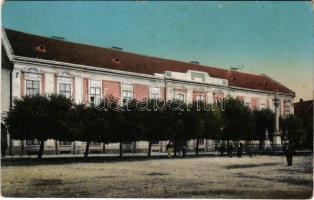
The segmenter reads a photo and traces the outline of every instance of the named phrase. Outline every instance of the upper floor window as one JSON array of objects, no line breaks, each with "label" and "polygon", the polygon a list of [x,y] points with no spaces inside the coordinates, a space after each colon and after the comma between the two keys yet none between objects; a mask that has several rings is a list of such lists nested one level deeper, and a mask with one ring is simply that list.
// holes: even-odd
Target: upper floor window
[{"label": "upper floor window", "polygon": [[26,95],[38,95],[40,91],[40,84],[39,80],[26,80]]},{"label": "upper floor window", "polygon": [[159,87],[155,87],[151,88],[151,96],[150,94],[151,98],[152,99],[159,99],[160,98],[160,94],[159,93],[160,91]]},{"label": "upper floor window", "polygon": [[101,98],[101,81],[99,81],[91,80],[90,85],[90,102],[92,103],[96,102],[94,101]]},{"label": "upper floor window", "polygon": [[199,95],[197,96],[196,97],[196,101],[199,102],[205,102],[205,96],[203,95]]},{"label": "upper floor window", "polygon": [[71,76],[68,72],[64,71],[65,72],[62,72],[57,75],[58,85],[58,94],[65,96],[67,98],[71,98],[72,94],[72,88],[73,80],[73,76]]},{"label": "upper floor window", "polygon": [[246,105],[248,107],[252,106],[251,105],[249,102],[245,102],[244,105]]},{"label": "upper floor window", "polygon": [[70,98],[71,96],[71,84],[61,83],[59,85],[59,92],[60,94],[65,96],[66,98]]},{"label": "upper floor window", "polygon": [[124,105],[128,104],[128,102],[132,100],[132,91],[124,90],[122,94],[123,98],[123,103]]},{"label": "upper floor window", "polygon": [[131,102],[133,95],[132,96],[133,91],[133,88],[131,84],[123,84],[122,89],[122,93],[123,105],[125,105],[129,103],[130,100]]},{"label": "upper floor window", "polygon": [[180,101],[184,101],[184,95],[182,94],[177,94],[176,96],[176,100]]},{"label": "upper floor window", "polygon": [[206,81],[205,80],[205,75],[201,73],[192,72],[191,75],[192,80],[202,82]]},{"label": "upper floor window", "polygon": [[90,102],[95,102],[93,101],[97,98],[100,98],[101,94],[100,93],[100,87],[91,87],[90,90]]}]

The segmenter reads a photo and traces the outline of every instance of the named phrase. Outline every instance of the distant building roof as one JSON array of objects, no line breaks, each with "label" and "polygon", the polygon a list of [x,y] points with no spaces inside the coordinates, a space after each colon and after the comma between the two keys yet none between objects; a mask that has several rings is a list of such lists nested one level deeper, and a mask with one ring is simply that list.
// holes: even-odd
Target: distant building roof
[{"label": "distant building roof", "polygon": [[294,114],[302,118],[305,117],[312,117],[313,115],[313,106],[314,100],[311,100],[303,101],[301,98],[300,102],[294,103]]},{"label": "distant building roof", "polygon": [[29,34],[7,29],[5,29],[6,34],[13,50],[14,54],[19,56],[44,59],[49,60],[97,67],[146,74],[164,73],[164,71],[187,72],[187,70],[194,70],[206,72],[212,77],[227,79],[230,86],[274,92],[278,91],[279,92],[294,95],[294,92],[279,83],[264,75],[259,75],[240,72],[213,67],[204,66],[199,64],[188,63],[184,62],[147,56],[126,52],[119,50],[104,48],[81,44],[34,35]]}]

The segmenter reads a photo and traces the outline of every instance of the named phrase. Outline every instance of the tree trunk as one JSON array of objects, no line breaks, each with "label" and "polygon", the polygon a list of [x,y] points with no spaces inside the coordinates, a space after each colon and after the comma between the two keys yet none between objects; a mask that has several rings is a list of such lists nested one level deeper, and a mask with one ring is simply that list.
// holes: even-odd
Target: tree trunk
[{"label": "tree trunk", "polygon": [[263,139],[260,139],[259,142],[259,151],[262,151],[262,147]]},{"label": "tree trunk", "polygon": [[38,153],[38,159],[42,159],[42,157],[44,149],[44,140],[40,140],[40,147]]},{"label": "tree trunk", "polygon": [[197,157],[199,153],[199,139],[196,139],[196,146],[195,151]]},{"label": "tree trunk", "polygon": [[9,141],[9,152],[11,156],[13,155],[12,152],[12,139],[10,134],[9,138],[10,136]]},{"label": "tree trunk", "polygon": [[150,157],[151,155],[151,149],[152,143],[153,142],[149,141],[148,149],[148,153],[147,156]]},{"label": "tree trunk", "polygon": [[177,142],[178,141],[174,140],[174,157],[178,156],[177,155]]},{"label": "tree trunk", "polygon": [[24,144],[24,140],[21,140],[21,151],[20,155],[24,155],[25,148]]},{"label": "tree trunk", "polygon": [[90,141],[87,141],[85,152],[84,157],[87,158],[88,157],[89,149]]},{"label": "tree trunk", "polygon": [[73,147],[72,151],[73,149],[73,154],[76,154],[76,144],[74,140],[73,142]]},{"label": "tree trunk", "polygon": [[119,147],[119,152],[120,150],[119,157],[122,157],[123,152],[122,143],[123,142],[120,142]]},{"label": "tree trunk", "polygon": [[57,156],[59,153],[59,145],[57,140],[55,140],[55,152]]}]

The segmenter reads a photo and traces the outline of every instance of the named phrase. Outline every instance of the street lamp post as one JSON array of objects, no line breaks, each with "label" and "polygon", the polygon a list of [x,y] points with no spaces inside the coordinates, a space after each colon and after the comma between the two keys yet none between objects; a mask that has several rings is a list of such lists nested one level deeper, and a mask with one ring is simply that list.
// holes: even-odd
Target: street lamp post
[{"label": "street lamp post", "polygon": [[281,136],[279,128],[279,118],[280,114],[279,112],[280,98],[279,100],[278,96],[276,91],[275,98],[273,100],[275,108],[275,130],[273,136],[273,146],[280,146],[281,144]]}]

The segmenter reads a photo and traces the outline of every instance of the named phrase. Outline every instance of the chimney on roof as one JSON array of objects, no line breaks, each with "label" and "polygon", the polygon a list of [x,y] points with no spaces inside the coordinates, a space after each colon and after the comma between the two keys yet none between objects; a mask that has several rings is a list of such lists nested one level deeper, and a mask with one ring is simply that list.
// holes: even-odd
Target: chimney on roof
[{"label": "chimney on roof", "polygon": [[188,63],[193,64],[199,65],[200,63],[197,61],[191,61]]},{"label": "chimney on roof", "polygon": [[52,39],[62,40],[66,40],[65,39],[64,37],[56,36],[51,36]]},{"label": "chimney on roof", "polygon": [[236,67],[231,67],[230,70],[233,71],[238,71],[243,69],[244,67],[242,63],[241,65],[239,65]]},{"label": "chimney on roof", "polygon": [[303,98],[300,98],[300,102],[303,102]]},{"label": "chimney on roof", "polygon": [[122,51],[123,49],[124,48],[114,46],[110,48],[113,50]]}]

